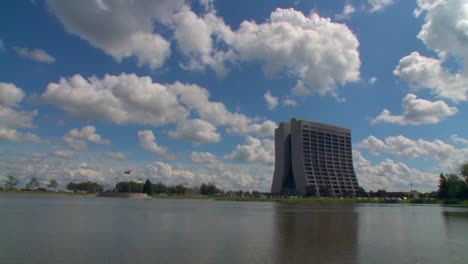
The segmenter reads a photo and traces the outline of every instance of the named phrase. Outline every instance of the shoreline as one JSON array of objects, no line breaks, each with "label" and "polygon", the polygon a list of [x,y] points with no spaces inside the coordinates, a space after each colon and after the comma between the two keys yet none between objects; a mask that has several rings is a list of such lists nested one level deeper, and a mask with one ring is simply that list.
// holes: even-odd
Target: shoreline
[{"label": "shoreline", "polygon": [[[277,202],[299,204],[317,203],[336,204],[432,204],[447,205],[468,206],[468,200],[447,200],[425,199],[391,200],[393,199],[356,199],[352,198],[340,199],[326,198],[322,199],[318,198],[271,198],[249,197],[233,197],[211,196],[179,196],[175,195],[171,196],[163,195],[151,195],[146,199],[162,199],[185,200],[203,200],[226,201],[253,202]],[[13,194],[26,194],[49,195],[62,195],[75,196],[98,197],[97,193],[85,193],[63,192],[24,191],[8,191],[2,190],[0,193]]]}]

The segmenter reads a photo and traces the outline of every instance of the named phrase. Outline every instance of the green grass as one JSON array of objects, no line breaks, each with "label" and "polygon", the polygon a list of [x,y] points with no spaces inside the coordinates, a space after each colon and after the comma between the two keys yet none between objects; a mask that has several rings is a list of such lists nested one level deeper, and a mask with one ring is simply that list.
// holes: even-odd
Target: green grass
[{"label": "green grass", "polygon": [[[153,195],[152,198],[167,199],[205,199],[221,201],[235,201],[258,202],[273,202],[296,203],[316,203],[339,204],[350,204],[361,203],[384,204],[442,204],[443,201],[439,201],[434,199],[424,199],[402,200],[385,200],[363,199],[329,199],[307,198],[268,198],[246,197],[220,197],[214,196],[210,197],[206,196],[177,196]],[[457,204],[468,204],[468,201],[462,201]]]},{"label": "green grass", "polygon": [[[367,204],[440,204],[447,205],[468,206],[468,200],[463,200],[451,199],[447,200],[425,199],[399,200],[391,200],[359,199],[329,199],[307,198],[270,198],[248,197],[229,197],[207,196],[191,196],[175,195],[171,196],[163,195],[153,195],[149,197],[160,199],[194,199],[205,200],[228,201],[262,202],[272,202],[295,203],[312,203],[335,204],[356,204],[360,203]],[[22,191],[0,190],[0,193],[30,194],[68,195],[89,196],[97,195],[94,193],[84,193],[62,192],[52,192],[30,191]]]},{"label": "green grass", "polygon": [[8,190],[0,190],[0,193],[4,193],[23,194],[38,194],[61,195],[74,195],[85,196],[96,195],[96,193],[83,193],[65,192],[59,192],[61,191],[56,192],[52,192],[36,191],[26,191]]}]

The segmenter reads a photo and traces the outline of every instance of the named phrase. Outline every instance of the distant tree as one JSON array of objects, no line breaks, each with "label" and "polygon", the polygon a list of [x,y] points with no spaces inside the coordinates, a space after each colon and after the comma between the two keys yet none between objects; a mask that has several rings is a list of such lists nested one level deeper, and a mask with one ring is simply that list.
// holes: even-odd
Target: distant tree
[{"label": "distant tree", "polygon": [[358,197],[367,197],[367,194],[363,187],[359,187],[355,192],[355,195]]},{"label": "distant tree", "polygon": [[161,183],[158,183],[153,185],[153,189],[154,193],[158,193],[158,194],[162,193],[166,193],[168,192],[167,190],[167,186]]},{"label": "distant tree", "polygon": [[103,186],[97,183],[88,181],[89,182],[82,182],[78,183],[70,182],[67,186],[66,185],[67,189],[74,191],[80,191],[92,193],[97,192],[99,192],[103,190]]},{"label": "distant tree", "polygon": [[55,190],[58,186],[59,185],[57,181],[56,180],[52,178],[50,181],[50,183],[46,186],[49,188],[53,188]]},{"label": "distant tree", "polygon": [[184,195],[186,191],[186,188],[182,185],[176,185],[175,188],[175,193],[178,195]]},{"label": "distant tree", "polygon": [[461,178],[462,176],[467,184],[468,182],[468,161],[466,161],[460,165],[458,171],[461,176]]},{"label": "distant tree", "polygon": [[382,198],[387,197],[387,193],[385,189],[380,189],[375,193],[375,197],[379,197]]},{"label": "distant tree", "polygon": [[306,196],[311,197],[315,196],[317,195],[317,191],[316,186],[312,185],[308,185],[306,188]]},{"label": "distant tree", "polygon": [[6,183],[5,184],[5,189],[9,190],[14,189],[19,182],[16,178],[12,176],[8,176],[8,179]]},{"label": "distant tree", "polygon": [[200,193],[203,195],[211,196],[216,194],[220,193],[220,190],[213,184],[208,184],[202,183],[200,187]]},{"label": "distant tree", "polygon": [[148,179],[147,179],[143,187],[143,193],[145,193],[149,195],[152,195],[153,193],[153,185],[152,185],[150,180]]},{"label": "distant tree", "polygon": [[332,196],[332,191],[329,186],[323,186],[319,188],[320,197],[321,196],[326,197],[328,197]]},{"label": "distant tree", "polygon": [[26,184],[26,188],[29,189],[35,189],[39,187],[40,185],[39,181],[34,177]]},{"label": "distant tree", "polygon": [[445,199],[449,198],[449,186],[448,186],[446,177],[441,173],[439,176],[439,188],[437,194],[437,198],[440,199]]},{"label": "distant tree", "polygon": [[354,193],[353,195],[353,192],[349,191],[343,191],[341,194],[342,197],[353,197]]}]

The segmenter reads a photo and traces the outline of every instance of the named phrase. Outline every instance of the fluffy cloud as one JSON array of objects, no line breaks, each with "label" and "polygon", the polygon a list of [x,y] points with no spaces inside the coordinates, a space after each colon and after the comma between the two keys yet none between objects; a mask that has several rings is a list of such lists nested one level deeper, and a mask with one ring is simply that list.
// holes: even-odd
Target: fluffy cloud
[{"label": "fluffy cloud", "polygon": [[257,161],[269,163],[274,163],[274,141],[267,139],[262,140],[251,137],[247,137],[243,145],[237,145],[235,151],[234,151],[223,158],[231,160],[252,161]]},{"label": "fluffy cloud", "polygon": [[216,127],[206,121],[199,119],[195,119],[191,120],[187,120],[178,122],[175,130],[169,131],[169,136],[179,140],[186,141],[190,142],[196,145],[212,142],[220,142],[221,138],[220,134],[216,132]]},{"label": "fluffy cloud", "polygon": [[111,144],[109,140],[103,138],[96,133],[96,128],[93,126],[84,126],[81,130],[75,129],[70,130],[67,134],[64,135],[63,140],[68,146],[76,150],[86,150],[88,146],[87,145],[88,141],[96,144],[109,145]]},{"label": "fluffy cloud", "polygon": [[[468,44],[468,36],[466,32],[468,28],[468,14],[465,0],[448,0],[444,1],[440,0],[436,1],[432,0],[418,0],[418,9],[415,10],[415,16],[425,13],[425,23],[418,35],[428,48],[436,51],[440,58],[429,58],[414,52],[407,56],[401,59],[399,64],[393,72],[416,88],[423,88],[431,90],[437,96],[450,99],[455,102],[464,101],[468,101],[468,74],[466,70],[468,61],[468,51],[466,47]],[[449,54],[463,59],[464,64],[458,72],[453,73],[442,66]]]},{"label": "fluffy cloud", "polygon": [[63,24],[66,30],[70,33],[77,35],[88,42],[92,45],[102,50],[119,62],[125,58],[133,56],[137,58],[139,66],[147,65],[154,69],[162,66],[170,54],[170,43],[159,34],[155,32],[155,25],[164,23],[171,19],[173,14],[184,5],[184,0],[139,1],[135,2],[119,1],[100,1],[88,0],[77,2],[71,2],[56,0],[49,0],[48,2],[50,11],[56,15]]},{"label": "fluffy cloud", "polygon": [[[267,120],[260,123],[242,114],[229,112],[222,102],[210,102],[208,90],[199,86],[179,83],[168,85],[153,83],[151,77],[139,77],[134,74],[122,74],[117,76],[105,75],[103,79],[92,77],[87,80],[78,74],[69,79],[61,78],[59,83],[50,83],[45,92],[38,97],[38,102],[52,104],[66,111],[73,117],[81,121],[104,120],[120,124],[132,123],[158,126],[176,122],[179,127],[176,132],[189,125],[197,125],[207,122],[214,126],[228,126],[228,132],[244,135],[271,136],[276,126],[274,122]],[[186,121],[191,111],[196,112],[202,121]],[[209,127],[204,124],[205,133]]]},{"label": "fluffy cloud", "polygon": [[201,183],[214,183],[219,187],[226,190],[252,190],[269,191],[271,184],[271,180],[273,173],[273,169],[271,166],[257,165],[244,165],[225,164],[221,162],[211,163],[203,165],[199,163],[195,166],[173,166],[169,164],[161,162],[155,162],[148,165],[143,169],[138,171],[138,173],[148,178],[153,182],[162,182],[165,184],[180,184],[199,187]]},{"label": "fluffy cloud", "polygon": [[434,102],[422,99],[417,99],[417,96],[413,94],[408,94],[403,100],[402,105],[404,109],[404,113],[400,116],[392,115],[388,109],[384,109],[381,114],[370,122],[374,124],[379,122],[386,123],[397,123],[403,125],[412,124],[410,125],[432,124],[436,124],[447,117],[455,115],[459,110],[455,107],[451,107],[441,100]]},{"label": "fluffy cloud", "polygon": [[126,155],[121,152],[104,152],[104,155],[107,157],[117,160],[125,160],[127,158]]},{"label": "fluffy cloud", "polygon": [[54,151],[50,154],[53,155],[51,156],[58,157],[66,159],[69,159],[73,157],[74,155],[74,153],[70,151],[62,150],[56,150],[58,151]]},{"label": "fluffy cloud", "polygon": [[396,137],[388,137],[383,141],[373,136],[370,136],[357,145],[360,148],[368,149],[372,154],[377,155],[384,153],[389,153],[401,158],[409,158],[428,157],[438,161],[440,168],[444,169],[453,170],[461,161],[468,160],[468,148],[458,149],[440,140],[428,141],[421,139],[415,141],[400,135]]},{"label": "fluffy cloud", "polygon": [[372,77],[368,80],[369,84],[373,85],[377,82],[378,78],[376,77]]},{"label": "fluffy cloud", "polygon": [[452,134],[450,138],[455,142],[461,143],[464,144],[468,144],[468,139],[462,138],[458,135],[456,134]]},{"label": "fluffy cloud", "polygon": [[240,61],[264,61],[264,71],[270,75],[281,71],[286,72],[299,79],[293,91],[296,95],[305,95],[315,92],[321,94],[331,93],[335,95],[337,86],[359,80],[359,74],[360,62],[358,49],[359,43],[356,37],[345,24],[331,23],[329,18],[324,18],[315,13],[306,18],[301,12],[291,9],[278,9],[271,14],[269,22],[257,25],[254,21],[244,21],[232,37],[226,41],[239,55]]},{"label": "fluffy cloud", "polygon": [[468,51],[466,47],[468,40],[468,36],[466,32],[468,29],[468,20],[467,4],[465,0],[447,0],[443,1],[439,0],[418,0],[418,4],[419,8],[415,10],[415,15],[418,16],[422,13],[427,12],[425,18],[425,23],[418,35],[418,36],[429,48],[438,52],[443,56],[447,53],[451,53],[465,58],[465,64],[468,57]]},{"label": "fluffy cloud", "polygon": [[387,191],[404,190],[408,190],[411,183],[414,189],[421,191],[433,191],[437,189],[438,178],[437,174],[425,173],[410,167],[404,163],[400,162],[396,162],[390,159],[388,159],[376,165],[372,165],[372,163],[363,157],[359,151],[354,151],[353,156],[355,167],[357,177],[361,186],[368,190],[386,189]]},{"label": "fluffy cloud", "polygon": [[23,91],[22,90],[11,83],[6,83],[0,82],[0,104],[7,106],[15,106],[23,99],[25,95]]},{"label": "fluffy cloud", "polygon": [[214,155],[208,152],[192,152],[191,154],[191,158],[192,162],[197,163],[213,163],[217,162],[217,157]]},{"label": "fluffy cloud", "polygon": [[268,109],[271,110],[277,107],[279,103],[278,97],[273,96],[270,91],[268,91],[264,94],[264,98],[267,104]]},{"label": "fluffy cloud", "polygon": [[166,153],[167,148],[159,146],[156,142],[156,138],[151,130],[145,130],[143,131],[138,131],[137,135],[138,135],[139,140],[139,144],[142,149],[159,154],[162,154]]},{"label": "fluffy cloud", "polygon": [[455,102],[466,101],[468,100],[468,78],[465,72],[454,74],[443,68],[442,64],[444,61],[440,59],[431,58],[420,55],[418,52],[412,52],[411,54],[401,59],[399,64],[393,72],[405,81],[410,83],[415,90],[424,88],[429,89],[436,95],[440,97],[449,99]]},{"label": "fluffy cloud", "polygon": [[19,111],[15,109],[25,96],[24,92],[13,84],[9,83],[0,83],[0,128],[14,128],[18,127],[23,128],[33,128],[37,127],[33,123],[33,119],[37,114],[37,110],[31,111]]},{"label": "fluffy cloud", "polygon": [[39,102],[52,104],[66,111],[73,117],[79,120],[85,121],[96,120],[105,120],[114,122],[118,124],[135,123],[139,124],[162,125],[187,116],[188,112],[178,103],[177,96],[169,91],[166,87],[157,83],[153,83],[151,77],[139,77],[134,74],[122,74],[117,76],[105,75],[103,79],[92,77],[87,80],[79,75],[75,75],[69,79],[61,78],[59,83],[49,83],[46,90],[39,98]]},{"label": "fluffy cloud", "polygon": [[368,0],[368,2],[371,8],[370,11],[372,12],[376,12],[381,11],[388,6],[393,4],[394,2],[394,0]]},{"label": "fluffy cloud", "polygon": [[26,58],[40,62],[47,63],[51,63],[55,62],[55,58],[42,49],[31,49],[19,47],[13,47],[13,50],[19,55]]},{"label": "fluffy cloud", "polygon": [[0,106],[0,127],[7,128],[12,128],[16,127],[23,128],[36,128],[33,122],[34,117],[37,116],[37,110],[29,111],[18,111],[12,108],[8,107]]},{"label": "fluffy cloud", "polygon": [[277,124],[269,120],[258,123],[254,120],[240,113],[233,113],[227,110],[224,104],[220,102],[213,102],[209,100],[210,95],[207,89],[205,89],[196,85],[188,85],[177,82],[173,85],[169,85],[170,90],[175,92],[180,97],[180,101],[189,109],[197,112],[201,119],[208,122],[214,126],[228,126],[228,132],[235,134],[245,135],[266,136],[272,136]]},{"label": "fluffy cloud", "polygon": [[335,19],[340,20],[349,18],[356,10],[354,6],[350,3],[345,3],[342,13],[335,16]]},{"label": "fluffy cloud", "polygon": [[28,132],[24,133],[14,129],[2,128],[0,126],[0,140],[4,140],[16,142],[30,142],[38,144],[50,144],[50,141],[41,139],[38,135]]},{"label": "fluffy cloud", "polygon": [[32,121],[37,114],[37,110],[29,111],[20,111],[15,109],[24,97],[25,95],[21,89],[10,83],[0,83],[0,140],[4,140],[16,142],[30,142],[38,144],[48,144],[51,142],[42,139],[37,135],[30,132],[22,132],[15,129],[17,128],[36,128]]},{"label": "fluffy cloud", "polygon": [[173,20],[174,34],[181,52],[188,58],[188,62],[182,65],[183,68],[193,70],[202,70],[207,66],[211,67],[217,74],[223,76],[227,71],[224,66],[225,62],[234,59],[234,54],[230,51],[224,51],[217,49],[215,44],[218,42],[224,42],[222,40],[225,35],[232,35],[231,29],[226,25],[222,19],[218,17],[211,11],[202,17],[198,17],[189,7],[185,6],[175,15]]}]

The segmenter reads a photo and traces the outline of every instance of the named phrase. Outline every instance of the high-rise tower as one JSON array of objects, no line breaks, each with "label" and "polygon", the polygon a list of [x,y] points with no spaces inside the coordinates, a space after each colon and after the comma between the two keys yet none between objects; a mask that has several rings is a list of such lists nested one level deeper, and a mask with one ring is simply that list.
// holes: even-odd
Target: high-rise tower
[{"label": "high-rise tower", "polygon": [[352,158],[351,137],[351,131],[345,128],[304,120],[293,118],[290,123],[281,123],[275,131],[275,168],[271,191],[273,193],[279,193],[284,189],[295,189],[305,194],[308,185],[314,187],[317,193],[327,190],[333,195],[344,193],[348,193],[355,194],[359,186],[354,170]]}]

